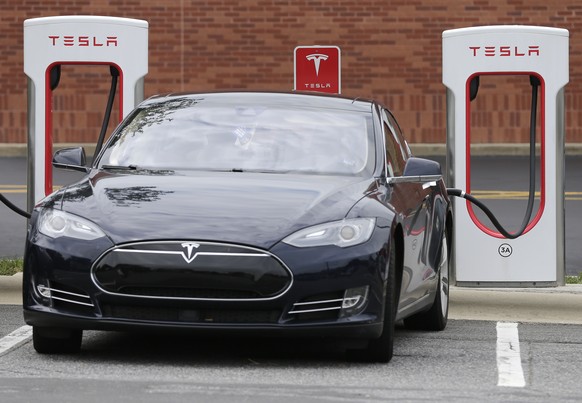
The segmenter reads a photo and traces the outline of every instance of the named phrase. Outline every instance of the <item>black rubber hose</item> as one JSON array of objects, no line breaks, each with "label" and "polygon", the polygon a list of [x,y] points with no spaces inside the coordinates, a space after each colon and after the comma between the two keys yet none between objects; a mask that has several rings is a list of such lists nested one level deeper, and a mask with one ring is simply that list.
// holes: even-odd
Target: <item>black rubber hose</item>
[{"label": "black rubber hose", "polygon": [[534,76],[530,76],[530,82],[532,86],[531,108],[530,119],[530,150],[529,169],[530,179],[529,188],[528,203],[525,216],[520,230],[516,232],[522,235],[530,221],[535,199],[536,172],[535,157],[536,147],[535,149],[536,139],[537,106],[538,93],[538,89],[540,82],[538,78]]},{"label": "black rubber hose", "polygon": [[100,133],[98,140],[93,158],[93,161],[97,157],[102,148],[107,130],[109,123],[112,109],[115,97],[118,78],[119,74],[118,70],[114,67],[110,65],[110,72],[112,77],[108,100]]},{"label": "black rubber hose", "polygon": [[22,210],[16,206],[5,197],[5,196],[0,193],[0,201],[2,201],[5,205],[18,214],[28,219],[31,217],[31,214],[23,210]]},{"label": "black rubber hose", "polygon": [[[110,72],[112,76],[111,86],[105,113],[100,134],[96,147],[94,158],[98,155],[102,147],[109,122],[114,101],[119,73],[116,67],[110,66]],[[5,205],[18,214],[28,219],[31,217],[30,213],[20,209],[12,203],[4,196],[0,193],[0,199]],[[57,66],[58,68],[55,73],[53,79],[53,74],[54,68],[51,72],[51,88],[54,89],[58,85],[58,81],[60,77],[60,66]],[[55,81],[54,88],[52,88],[53,84]]]},{"label": "black rubber hose", "polygon": [[497,219],[485,204],[480,201],[473,196],[459,189],[447,188],[447,195],[463,198],[480,208],[486,215],[501,235],[508,239],[516,239],[524,233],[530,221],[533,209],[535,198],[535,186],[536,182],[535,169],[536,169],[535,162],[536,128],[537,114],[537,107],[538,89],[540,82],[538,77],[530,76],[530,82],[532,86],[532,98],[530,122],[530,148],[529,171],[530,176],[528,202],[522,224],[519,230],[514,233],[510,233],[501,225]]},{"label": "black rubber hose", "polygon": [[452,196],[463,198],[467,200],[481,209],[486,215],[490,220],[495,227],[504,237],[509,239],[513,239],[517,238],[523,234],[524,228],[513,234],[504,229],[497,219],[485,204],[473,196],[459,189],[451,188],[447,188],[447,195]]}]

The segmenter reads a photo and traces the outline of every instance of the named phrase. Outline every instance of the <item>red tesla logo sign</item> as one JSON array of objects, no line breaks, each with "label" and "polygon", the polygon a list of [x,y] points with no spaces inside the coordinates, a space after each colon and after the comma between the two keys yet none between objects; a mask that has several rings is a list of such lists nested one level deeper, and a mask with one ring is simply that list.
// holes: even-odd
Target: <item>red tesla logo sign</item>
[{"label": "red tesla logo sign", "polygon": [[314,91],[330,93],[341,93],[341,56],[339,47],[335,46],[299,46],[295,48],[294,57],[294,79],[295,83],[294,88],[297,91]]}]

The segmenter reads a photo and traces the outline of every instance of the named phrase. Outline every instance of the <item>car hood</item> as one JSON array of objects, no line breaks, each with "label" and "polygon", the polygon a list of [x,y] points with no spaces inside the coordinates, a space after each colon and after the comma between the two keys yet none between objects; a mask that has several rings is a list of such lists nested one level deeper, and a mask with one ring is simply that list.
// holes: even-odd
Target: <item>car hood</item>
[{"label": "car hood", "polygon": [[369,178],[332,176],[221,172],[200,172],[178,173],[172,171],[158,172],[113,173],[104,171],[95,171],[86,179],[61,191],[62,209],[88,219],[100,226],[115,244],[142,240],[185,239],[228,242],[268,248],[296,230],[315,224],[342,219],[354,204],[374,187],[375,181]]}]

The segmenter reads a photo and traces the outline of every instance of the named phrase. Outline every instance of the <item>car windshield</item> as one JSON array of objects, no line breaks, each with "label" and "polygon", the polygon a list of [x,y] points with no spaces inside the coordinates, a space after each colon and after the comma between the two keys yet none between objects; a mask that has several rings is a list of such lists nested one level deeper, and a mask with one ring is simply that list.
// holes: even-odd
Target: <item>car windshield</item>
[{"label": "car windshield", "polygon": [[149,105],[137,110],[116,133],[99,161],[99,167],[132,167],[209,170],[280,172],[297,172],[329,174],[354,175],[361,173],[374,164],[372,148],[373,136],[371,113],[366,113],[332,109],[323,109],[256,104],[218,103],[213,104],[190,98],[184,98]]}]

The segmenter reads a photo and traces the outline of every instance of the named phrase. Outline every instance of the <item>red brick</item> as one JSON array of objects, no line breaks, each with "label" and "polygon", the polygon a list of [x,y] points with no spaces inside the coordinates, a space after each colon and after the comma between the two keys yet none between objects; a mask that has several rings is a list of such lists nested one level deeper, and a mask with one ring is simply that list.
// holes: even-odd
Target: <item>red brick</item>
[{"label": "red brick", "polygon": [[[22,21],[27,18],[68,14],[109,15],[146,19],[150,25],[149,73],[146,79],[146,96],[158,93],[188,90],[197,91],[231,88],[290,90],[293,84],[293,50],[296,45],[325,44],[339,45],[342,51],[342,92],[347,96],[374,97],[392,108],[411,142],[445,142],[445,90],[441,83],[441,35],[443,30],[469,26],[495,24],[523,24],[554,26],[569,29],[571,38],[570,81],[566,91],[566,141],[582,143],[582,50],[578,38],[582,33],[582,6],[575,0],[509,0],[505,2],[436,0],[428,2],[417,0],[337,0],[307,0],[285,1],[251,0],[187,0],[176,2],[112,0],[108,2],[69,0],[53,1],[25,0],[20,2],[3,2],[0,18],[0,57],[0,142],[26,142],[26,80],[22,70]],[[55,93],[53,101],[56,112],[54,137],[56,141],[93,142],[99,132],[109,84],[108,74],[90,69],[85,73],[72,71]],[[474,140],[487,142],[524,141],[527,136],[529,95],[484,99],[488,109],[474,118]],[[510,87],[507,92],[512,95],[517,88]]]}]

